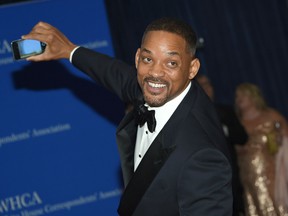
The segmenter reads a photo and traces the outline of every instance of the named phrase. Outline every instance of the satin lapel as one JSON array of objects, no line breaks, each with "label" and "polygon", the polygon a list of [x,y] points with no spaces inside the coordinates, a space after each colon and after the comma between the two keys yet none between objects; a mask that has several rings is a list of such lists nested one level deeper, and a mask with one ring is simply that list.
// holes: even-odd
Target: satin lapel
[{"label": "satin lapel", "polygon": [[125,187],[126,186],[130,180],[134,172],[134,153],[136,137],[137,127],[134,120],[133,119],[133,115],[132,113],[128,113],[123,119],[120,123],[117,129],[117,141],[121,164],[122,171],[124,183]]},{"label": "satin lapel", "polygon": [[[162,149],[162,142],[161,138],[163,137],[163,133],[159,133],[159,134],[146,153],[133,176],[126,188],[122,196],[118,210],[119,215],[123,215],[127,216],[132,215],[142,197],[147,189],[170,154],[175,148]],[[149,172],[146,171],[149,170]]]},{"label": "satin lapel", "polygon": [[122,196],[118,210],[119,215],[127,216],[132,215],[138,204],[149,186],[171,153],[175,150],[177,141],[177,130],[175,130],[180,124],[184,120],[185,120],[191,109],[193,109],[195,103],[196,97],[195,93],[198,92],[193,84],[190,90],[169,120],[153,142],[143,158],[132,178],[128,184]]}]

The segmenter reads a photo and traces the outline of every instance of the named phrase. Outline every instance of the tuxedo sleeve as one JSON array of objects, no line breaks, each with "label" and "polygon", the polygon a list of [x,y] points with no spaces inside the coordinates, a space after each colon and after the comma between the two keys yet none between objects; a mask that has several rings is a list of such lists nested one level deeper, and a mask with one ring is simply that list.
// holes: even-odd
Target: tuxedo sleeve
[{"label": "tuxedo sleeve", "polygon": [[136,68],[114,58],[83,47],[79,47],[74,53],[72,59],[72,64],[81,71],[88,75],[91,78],[109,90],[118,95],[121,100],[125,102],[133,101],[137,96],[140,92],[140,88],[137,81],[137,75]]},{"label": "tuxedo sleeve", "polygon": [[231,169],[230,164],[226,157],[220,152],[218,150],[204,149],[191,156],[182,170],[182,173],[179,182],[179,188],[178,193],[179,201],[180,215],[195,215],[216,216],[214,215],[228,216],[232,215],[232,203],[233,201],[231,185]]}]

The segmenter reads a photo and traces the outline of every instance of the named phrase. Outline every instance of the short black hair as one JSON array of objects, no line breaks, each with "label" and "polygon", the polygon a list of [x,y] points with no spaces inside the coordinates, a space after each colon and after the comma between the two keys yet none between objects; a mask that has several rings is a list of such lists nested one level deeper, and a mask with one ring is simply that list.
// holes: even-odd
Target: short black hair
[{"label": "short black hair", "polygon": [[145,38],[146,34],[151,31],[164,31],[176,34],[180,36],[186,41],[189,46],[189,49],[193,55],[195,55],[196,49],[197,40],[197,36],[196,34],[190,25],[181,20],[174,18],[164,17],[159,19],[158,19],[151,22],[146,28],[143,35],[142,42],[142,44]]}]

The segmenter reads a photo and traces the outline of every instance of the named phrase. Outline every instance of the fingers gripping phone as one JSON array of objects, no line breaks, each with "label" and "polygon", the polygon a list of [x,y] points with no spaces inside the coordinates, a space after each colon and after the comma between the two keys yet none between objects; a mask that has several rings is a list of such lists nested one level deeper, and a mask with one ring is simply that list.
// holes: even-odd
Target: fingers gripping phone
[{"label": "fingers gripping phone", "polygon": [[18,60],[27,58],[31,56],[38,55],[44,52],[45,50],[46,44],[43,42],[37,40],[27,39],[20,39],[11,42],[12,53],[13,53],[14,60]]}]

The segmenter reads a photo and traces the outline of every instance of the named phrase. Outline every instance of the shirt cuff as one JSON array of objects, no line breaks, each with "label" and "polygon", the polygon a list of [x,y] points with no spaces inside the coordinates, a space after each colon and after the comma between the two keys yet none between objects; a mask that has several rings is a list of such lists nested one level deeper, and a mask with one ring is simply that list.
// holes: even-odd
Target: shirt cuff
[{"label": "shirt cuff", "polygon": [[72,59],[74,52],[81,46],[78,46],[74,48],[70,54],[70,58],[69,59],[70,63],[72,63]]}]

